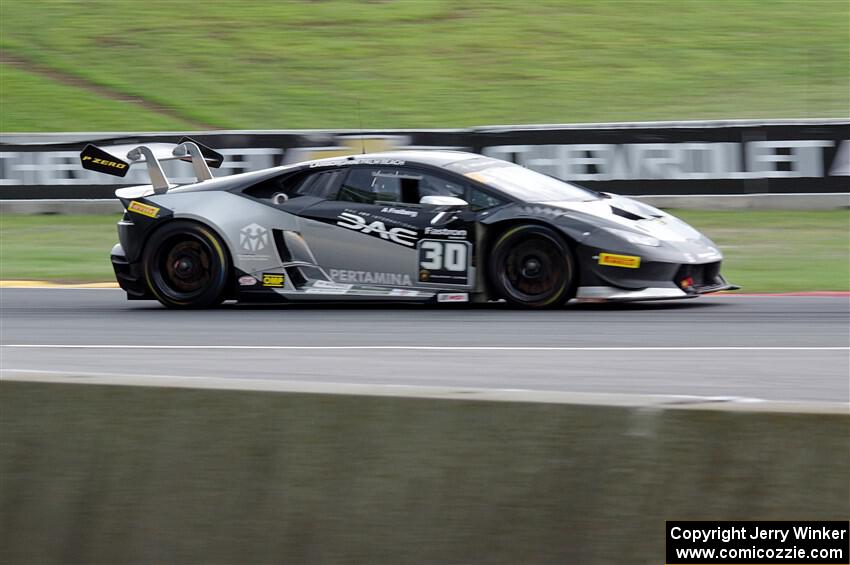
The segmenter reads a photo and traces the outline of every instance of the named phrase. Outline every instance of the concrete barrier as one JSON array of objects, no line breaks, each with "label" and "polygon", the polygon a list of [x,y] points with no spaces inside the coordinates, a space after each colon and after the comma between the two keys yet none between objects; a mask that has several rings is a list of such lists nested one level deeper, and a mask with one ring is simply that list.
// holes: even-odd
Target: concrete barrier
[{"label": "concrete barrier", "polygon": [[823,408],[764,403],[701,405],[633,402],[568,401],[521,395],[521,402],[463,399],[463,391],[437,398],[70,384],[2,380],[0,390],[0,563],[511,563],[663,563],[664,519],[846,519],[850,512],[850,419],[846,404]]}]

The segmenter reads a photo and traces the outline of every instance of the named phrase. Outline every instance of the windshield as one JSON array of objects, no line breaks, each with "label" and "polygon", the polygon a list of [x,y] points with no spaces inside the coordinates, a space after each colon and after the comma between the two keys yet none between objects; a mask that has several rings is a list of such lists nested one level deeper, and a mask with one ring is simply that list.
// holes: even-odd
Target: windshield
[{"label": "windshield", "polygon": [[488,158],[466,160],[449,167],[458,169],[467,177],[500,190],[518,199],[528,202],[567,201],[587,201],[600,199],[598,195],[594,192],[509,162]]}]

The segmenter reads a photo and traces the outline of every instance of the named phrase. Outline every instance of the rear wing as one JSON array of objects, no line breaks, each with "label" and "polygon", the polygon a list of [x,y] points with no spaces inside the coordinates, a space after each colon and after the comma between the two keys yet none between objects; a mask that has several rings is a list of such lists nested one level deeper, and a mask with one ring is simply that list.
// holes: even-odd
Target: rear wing
[{"label": "rear wing", "polygon": [[177,144],[167,143],[152,143],[140,145],[116,145],[103,148],[88,144],[79,155],[83,169],[124,177],[132,164],[146,163],[152,186],[156,194],[167,191],[170,184],[161,167],[160,161],[173,160],[180,160],[192,163],[198,182],[213,178],[210,167],[219,168],[223,161],[223,155],[187,137],[182,137]]}]

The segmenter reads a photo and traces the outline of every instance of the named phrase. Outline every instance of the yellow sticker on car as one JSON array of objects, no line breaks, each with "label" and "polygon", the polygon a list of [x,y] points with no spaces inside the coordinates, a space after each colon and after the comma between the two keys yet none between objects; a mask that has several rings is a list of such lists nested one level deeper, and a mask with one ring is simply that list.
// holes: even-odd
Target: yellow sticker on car
[{"label": "yellow sticker on car", "polygon": [[132,212],[148,217],[153,218],[157,218],[160,208],[142,203],[137,201],[131,201],[127,209],[128,211]]},{"label": "yellow sticker on car", "polygon": [[640,257],[636,256],[621,255],[606,253],[600,253],[599,256],[598,263],[601,265],[626,268],[640,268]]},{"label": "yellow sticker on car", "polygon": [[262,282],[263,286],[270,287],[284,287],[285,277],[283,274],[268,274],[264,273],[262,278]]}]

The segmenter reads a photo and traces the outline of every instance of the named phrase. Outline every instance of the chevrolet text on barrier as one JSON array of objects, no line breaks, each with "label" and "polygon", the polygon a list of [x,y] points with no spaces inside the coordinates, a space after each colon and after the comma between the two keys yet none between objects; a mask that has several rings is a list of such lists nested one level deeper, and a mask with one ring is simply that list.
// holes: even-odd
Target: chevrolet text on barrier
[{"label": "chevrolet text on barrier", "polygon": [[[850,120],[815,119],[811,120],[736,120],[709,122],[678,122],[481,127],[468,129],[349,132],[317,131],[298,132],[274,131],[194,133],[195,140],[217,148],[224,160],[219,166],[220,175],[242,173],[280,165],[360,153],[364,145],[371,152],[425,149],[449,149],[470,151],[513,162],[566,181],[578,181],[590,188],[630,195],[814,194],[850,192]],[[100,145],[152,144],[174,140],[170,134],[3,134],[0,150],[0,199],[65,198],[110,198],[111,190],[103,184],[131,185],[148,182],[142,171],[123,169],[126,176],[110,179],[79,168],[76,154],[88,142]],[[163,170],[178,184],[189,183],[194,178],[167,162]]]}]

